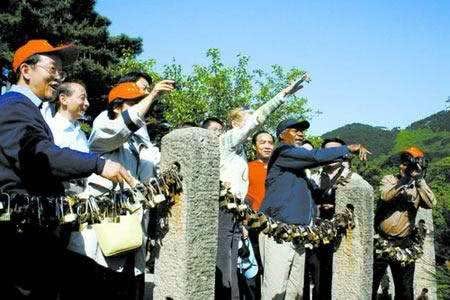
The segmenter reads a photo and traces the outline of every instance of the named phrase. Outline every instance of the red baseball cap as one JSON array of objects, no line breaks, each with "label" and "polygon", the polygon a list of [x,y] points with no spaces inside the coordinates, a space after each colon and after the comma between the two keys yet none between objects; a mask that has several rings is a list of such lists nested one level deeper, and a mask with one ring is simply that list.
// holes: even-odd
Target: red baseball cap
[{"label": "red baseball cap", "polygon": [[136,83],[132,82],[125,82],[117,85],[112,88],[108,95],[108,102],[110,103],[115,100],[117,99],[130,100],[135,100],[143,97],[147,95],[146,94]]},{"label": "red baseball cap", "polygon": [[39,39],[34,40],[30,40],[25,44],[16,50],[14,54],[12,65],[14,71],[17,71],[20,65],[25,61],[31,56],[35,54],[52,53],[56,53],[64,60],[72,58],[76,52],[76,48],[73,44],[69,44],[56,47],[53,47],[47,40]]},{"label": "red baseball cap", "polygon": [[415,158],[420,158],[424,157],[424,152],[418,148],[413,146],[401,152],[406,153],[407,153],[414,157]]}]

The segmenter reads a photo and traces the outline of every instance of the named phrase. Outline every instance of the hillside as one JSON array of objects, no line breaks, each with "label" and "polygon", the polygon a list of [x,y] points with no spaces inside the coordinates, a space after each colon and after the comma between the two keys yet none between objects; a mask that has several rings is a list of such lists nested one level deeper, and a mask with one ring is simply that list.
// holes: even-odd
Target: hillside
[{"label": "hillside", "polygon": [[375,127],[368,125],[357,123],[352,123],[326,133],[321,138],[329,138],[336,137],[340,138],[348,143],[360,143],[366,145],[370,150],[374,156],[377,156],[384,153],[388,150],[392,149],[395,143],[395,138],[397,134],[398,130],[387,130],[382,127]]},{"label": "hillside", "polygon": [[434,131],[450,131],[450,109],[449,111],[443,110],[424,119],[415,122],[406,128],[407,130],[426,129],[430,129]]},{"label": "hillside", "polygon": [[426,180],[436,195],[437,202],[433,209],[433,216],[435,228],[435,239],[436,261],[438,268],[438,292],[441,297],[449,293],[450,287],[450,269],[444,265],[450,261],[450,209],[450,111],[442,111],[413,123],[403,130],[387,130],[381,127],[375,127],[356,123],[347,125],[326,133],[321,138],[338,137],[350,143],[355,142],[365,144],[373,153],[368,162],[363,164],[355,161],[354,168],[376,189],[383,175],[398,172],[398,154],[401,150],[414,145],[424,150],[429,161],[428,170],[426,176]]}]

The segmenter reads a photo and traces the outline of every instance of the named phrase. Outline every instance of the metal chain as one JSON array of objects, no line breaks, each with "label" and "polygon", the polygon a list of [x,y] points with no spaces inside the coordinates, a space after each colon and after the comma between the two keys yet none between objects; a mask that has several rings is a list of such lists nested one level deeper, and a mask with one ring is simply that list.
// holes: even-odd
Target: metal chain
[{"label": "metal chain", "polygon": [[311,249],[321,245],[328,244],[334,240],[338,239],[348,231],[354,228],[354,217],[352,208],[347,208],[343,211],[337,214],[330,220],[322,219],[318,219],[310,226],[292,225],[277,221],[262,213],[254,211],[240,199],[233,196],[228,186],[221,184],[220,203],[220,208],[225,209],[234,214],[237,221],[245,223],[246,221],[248,227],[259,230],[263,233],[273,238],[278,242],[290,242],[302,244],[306,247]]}]

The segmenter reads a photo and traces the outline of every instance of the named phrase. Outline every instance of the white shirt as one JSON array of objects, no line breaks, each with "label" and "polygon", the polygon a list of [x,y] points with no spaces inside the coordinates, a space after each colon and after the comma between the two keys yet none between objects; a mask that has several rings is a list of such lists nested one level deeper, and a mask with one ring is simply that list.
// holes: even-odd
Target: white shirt
[{"label": "white shirt", "polygon": [[54,118],[56,111],[56,106],[54,102],[50,102],[46,101],[47,102],[43,102],[40,109],[41,113],[42,114],[44,119],[47,123],[48,125],[50,122],[50,120]]},{"label": "white shirt", "polygon": [[[92,131],[88,141],[90,151],[101,154],[103,158],[112,160],[121,164],[130,171],[131,175],[140,181],[145,182],[156,176],[157,169],[159,165],[161,155],[159,149],[152,144],[148,135],[144,120],[134,111],[134,107],[130,107],[126,112],[129,116],[131,121],[140,129],[133,133],[128,127],[121,113],[113,121],[108,117],[106,111],[102,112],[94,121]],[[95,184],[98,193],[102,193],[112,188],[113,183],[94,174],[89,177],[88,182]],[[91,193],[96,194],[96,191],[92,190]]]},{"label": "white shirt", "polygon": [[[144,119],[140,116],[135,107],[130,107],[127,111],[119,115],[113,120],[109,119],[106,111],[103,112],[94,120],[93,127],[89,140],[89,147],[91,151],[102,154],[102,157],[119,163],[130,171],[131,175],[142,182],[148,181],[150,178],[155,177],[161,156],[158,148],[151,143],[147,130]],[[97,195],[113,188],[112,182],[93,173],[88,179],[87,194]],[[122,255],[115,257],[107,257],[104,263],[97,260],[97,263],[114,270],[120,272],[124,271],[125,259]],[[134,269],[135,275],[143,274],[145,269],[145,243],[143,242],[142,247],[137,250],[135,256],[135,264]],[[133,124],[140,129],[134,132],[128,127]],[[124,119],[123,115],[128,115],[129,120]]]},{"label": "white shirt", "polygon": [[84,133],[81,129],[79,121],[71,121],[61,115],[62,114],[57,113],[54,117],[46,120],[53,134],[55,144],[62,148],[66,147],[75,150],[82,152],[89,152],[89,149],[87,139]]},{"label": "white shirt", "polygon": [[[54,143],[61,148],[65,147],[82,152],[89,152],[87,138],[82,130],[78,121],[71,121],[64,117],[58,113],[53,117],[52,109],[54,108],[52,103],[45,102],[40,111],[51,130],[54,138]],[[105,266],[107,265],[98,243],[97,237],[92,226],[88,226],[86,229],[79,231],[73,231],[68,242],[67,249],[95,260],[99,264]],[[70,183],[65,183],[66,191],[68,191],[78,185]]]},{"label": "white shirt", "polygon": [[280,93],[257,109],[254,114],[248,117],[245,124],[240,128],[234,128],[224,133],[220,138],[220,180],[224,183],[230,184],[230,190],[233,195],[242,199],[246,196],[248,189],[248,162],[243,145],[255,130],[259,126],[264,123],[269,115],[282,104],[286,101],[283,95]]},{"label": "white shirt", "polygon": [[31,100],[37,107],[40,107],[42,104],[42,100],[33,93],[28,87],[16,85],[12,85],[8,92],[16,92],[21,94],[25,96]]}]

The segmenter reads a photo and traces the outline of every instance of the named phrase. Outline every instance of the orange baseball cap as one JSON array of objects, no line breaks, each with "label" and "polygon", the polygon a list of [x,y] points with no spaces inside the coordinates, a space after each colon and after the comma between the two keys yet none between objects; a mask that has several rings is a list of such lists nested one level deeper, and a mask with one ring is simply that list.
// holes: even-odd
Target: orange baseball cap
[{"label": "orange baseball cap", "polygon": [[414,157],[415,158],[420,158],[424,157],[424,152],[418,148],[413,146],[401,152],[403,153],[407,153]]},{"label": "orange baseball cap", "polygon": [[35,40],[30,40],[25,44],[16,50],[14,54],[12,65],[14,71],[17,71],[20,65],[24,62],[31,56],[35,54],[52,53],[58,53],[64,61],[72,57],[76,51],[76,47],[72,44],[62,45],[63,46],[53,47],[47,40],[41,39],[37,39]]},{"label": "orange baseball cap", "polygon": [[110,103],[116,99],[131,100],[133,100],[141,98],[146,95],[145,93],[136,83],[132,82],[125,82],[117,85],[112,88],[108,95],[108,102]]}]

